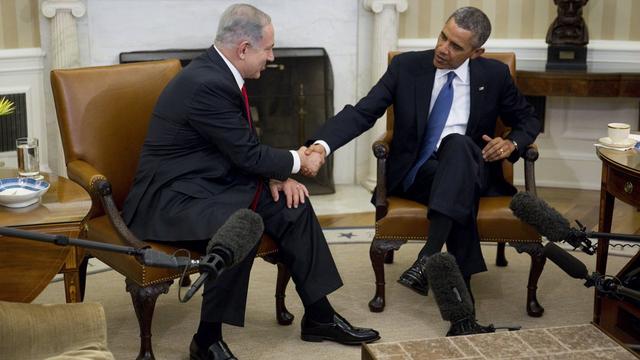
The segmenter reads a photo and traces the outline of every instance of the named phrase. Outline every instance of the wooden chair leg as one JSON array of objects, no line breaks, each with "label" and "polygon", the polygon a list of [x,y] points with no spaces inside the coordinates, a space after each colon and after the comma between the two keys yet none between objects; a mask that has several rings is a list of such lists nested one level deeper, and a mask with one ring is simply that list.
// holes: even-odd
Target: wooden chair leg
[{"label": "wooden chair leg", "polygon": [[539,278],[544,268],[546,262],[546,258],[543,253],[543,248],[541,243],[513,244],[510,245],[514,246],[519,253],[525,252],[529,254],[531,258],[531,264],[527,288],[527,305],[526,303],[527,314],[532,317],[541,317],[544,312],[544,308],[539,303],[537,299],[537,286]]},{"label": "wooden chair leg", "polygon": [[506,245],[504,242],[499,242],[501,243],[497,243],[496,264],[496,266],[503,267],[507,266],[508,262],[505,255],[505,251]]},{"label": "wooden chair leg", "polygon": [[278,270],[275,296],[276,302],[276,314],[277,322],[281,325],[290,325],[294,319],[294,315],[290,313],[286,307],[285,302],[286,292],[286,288],[291,277],[290,273],[287,267],[278,261],[277,266]]},{"label": "wooden chair leg", "polygon": [[395,251],[391,250],[389,251],[387,251],[384,258],[384,263],[387,264],[392,264],[394,261],[394,255]]},{"label": "wooden chair leg", "polygon": [[154,360],[155,358],[152,349],[151,336],[151,327],[156,301],[159,295],[168,292],[173,280],[168,281],[146,287],[142,287],[126,278],[126,290],[130,293],[135,311],[138,319],[140,331],[140,350],[136,360]]},{"label": "wooden chair leg", "polygon": [[79,294],[81,303],[84,299],[86,284],[87,270],[88,266],[88,262],[91,257],[91,256],[86,255],[83,259],[80,265],[79,266]]},{"label": "wooden chair leg", "polygon": [[375,280],[376,288],[374,297],[370,300],[368,305],[371,312],[383,312],[385,305],[385,296],[384,261],[386,251],[383,250],[379,247],[380,241],[374,238],[370,248],[370,258],[375,276]]}]

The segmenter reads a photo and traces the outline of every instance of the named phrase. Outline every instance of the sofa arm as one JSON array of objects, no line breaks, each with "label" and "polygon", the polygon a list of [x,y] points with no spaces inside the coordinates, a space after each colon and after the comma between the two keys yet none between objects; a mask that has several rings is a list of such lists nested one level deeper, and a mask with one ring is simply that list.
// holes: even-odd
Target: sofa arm
[{"label": "sofa arm", "polygon": [[16,303],[0,301],[0,353],[5,360],[42,359],[98,359],[114,360],[113,356],[107,347],[107,329],[105,315],[102,305],[95,303],[52,304],[51,305]]}]

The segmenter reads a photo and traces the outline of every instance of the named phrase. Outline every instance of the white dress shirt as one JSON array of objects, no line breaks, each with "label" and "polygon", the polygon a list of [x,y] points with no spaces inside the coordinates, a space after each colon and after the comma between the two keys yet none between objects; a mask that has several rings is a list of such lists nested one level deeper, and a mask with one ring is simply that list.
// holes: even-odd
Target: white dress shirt
[{"label": "white dress shirt", "polygon": [[[469,59],[453,70],[447,69],[436,69],[429,110],[430,114],[439,93],[441,89],[447,81],[447,73],[453,71],[457,74],[452,83],[454,91],[454,95],[450,111],[445,126],[436,146],[438,148],[443,138],[453,133],[465,135],[470,113],[470,92],[469,69]],[[320,143],[325,149],[328,156],[331,151],[328,145],[325,141],[319,140],[315,143]]]},{"label": "white dress shirt", "polygon": [[[241,90],[245,82],[242,76],[235,66],[230,62],[218,48],[214,46],[214,48],[222,58],[232,73],[235,79],[240,90]],[[298,153],[294,150],[289,150],[293,157],[293,165],[291,173],[294,174],[299,172],[301,164],[300,158]]]},{"label": "white dress shirt", "polygon": [[430,114],[439,93],[446,82],[447,78],[446,74],[453,70],[456,75],[452,83],[454,92],[451,108],[443,130],[436,146],[438,148],[443,138],[449,134],[456,133],[464,135],[466,131],[470,113],[470,92],[469,69],[469,58],[455,70],[445,69],[436,69],[429,110]]}]

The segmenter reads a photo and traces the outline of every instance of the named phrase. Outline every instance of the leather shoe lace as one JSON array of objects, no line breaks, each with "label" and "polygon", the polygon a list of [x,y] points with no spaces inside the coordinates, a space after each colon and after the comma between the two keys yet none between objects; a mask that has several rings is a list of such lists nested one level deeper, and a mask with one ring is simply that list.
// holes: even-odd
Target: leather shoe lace
[{"label": "leather shoe lace", "polygon": [[398,280],[398,283],[407,287],[419,294],[424,296],[428,296],[428,284],[426,274],[425,266],[427,258],[425,255],[414,262],[414,264],[403,273]]},{"label": "leather shoe lace", "polygon": [[321,342],[324,340],[332,341],[347,345],[359,345],[363,343],[369,343],[380,339],[379,332],[369,328],[354,327],[345,319],[336,313],[333,317],[332,322],[328,323],[319,323],[309,318],[305,315],[302,320],[301,325],[301,338],[303,341],[316,342]]},{"label": "leather shoe lace", "polygon": [[190,360],[238,360],[232,353],[226,343],[222,340],[213,343],[210,347],[206,349],[202,349],[193,338],[190,347]]}]

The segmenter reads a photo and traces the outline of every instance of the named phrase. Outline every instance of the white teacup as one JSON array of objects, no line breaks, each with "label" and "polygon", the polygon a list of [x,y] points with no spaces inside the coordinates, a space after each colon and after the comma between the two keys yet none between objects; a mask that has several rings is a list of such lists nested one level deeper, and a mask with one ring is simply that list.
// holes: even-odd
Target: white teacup
[{"label": "white teacup", "polygon": [[608,123],[608,136],[614,144],[620,144],[625,142],[629,138],[630,134],[630,125],[626,123]]}]

